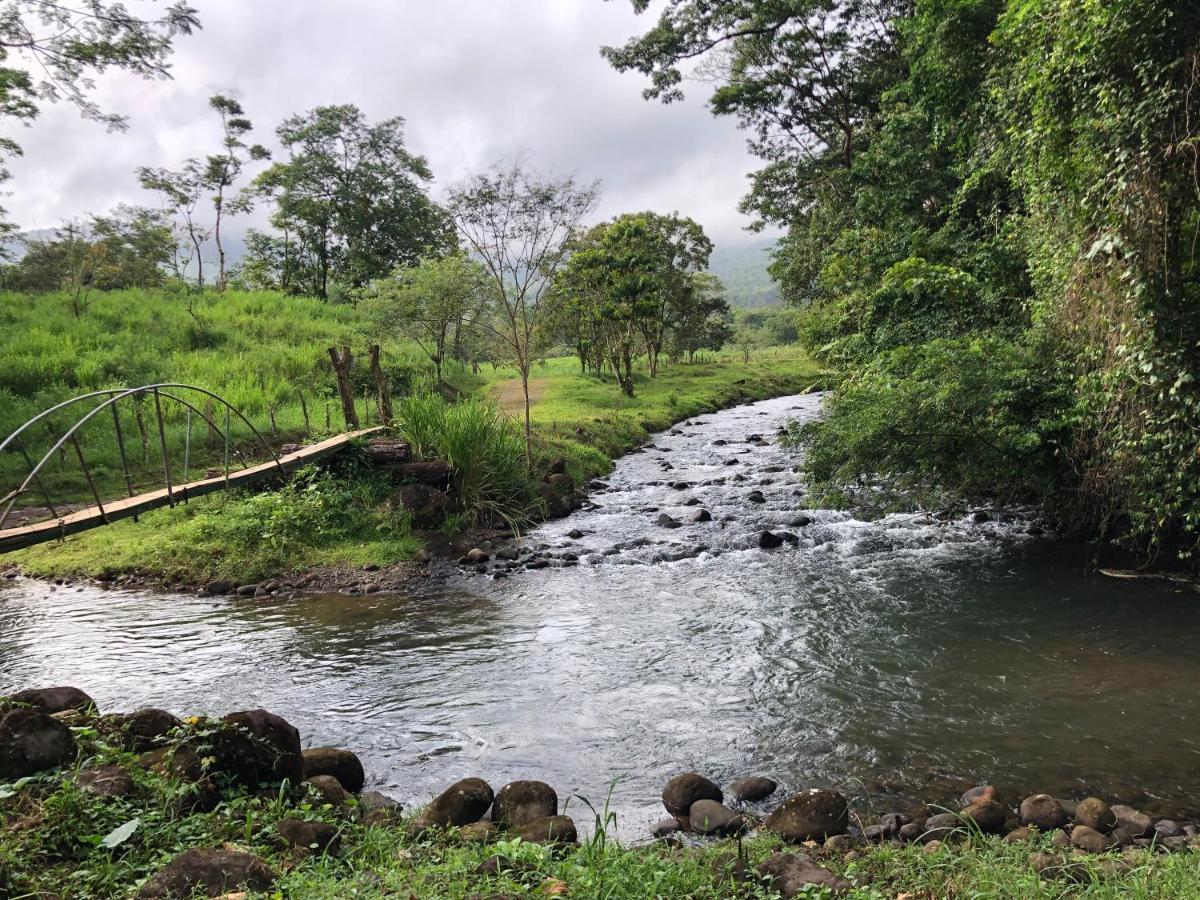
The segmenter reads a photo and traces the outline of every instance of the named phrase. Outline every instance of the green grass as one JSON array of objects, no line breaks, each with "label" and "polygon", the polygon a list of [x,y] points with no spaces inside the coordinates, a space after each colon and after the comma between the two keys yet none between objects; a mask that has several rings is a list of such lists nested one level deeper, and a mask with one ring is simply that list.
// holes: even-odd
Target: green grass
[{"label": "green grass", "polygon": [[[625,898],[768,898],[775,896],[758,885],[736,885],[723,864],[740,851],[751,866],[784,847],[766,835],[749,838],[741,847],[732,839],[692,848],[622,844],[612,837],[614,818],[577,797],[564,798],[566,810],[583,829],[584,841],[577,849],[559,853],[513,839],[467,844],[454,829],[412,837],[405,821],[368,826],[359,822],[350,809],[336,810],[305,788],[283,785],[253,792],[224,783],[219,805],[207,813],[190,809],[191,783],[140,766],[137,756],[120,748],[119,736],[103,719],[85,715],[72,722],[81,750],[76,766],[0,786],[0,897],[128,898],[138,885],[184,849],[232,846],[258,855],[281,875],[268,897],[310,899],[407,897],[453,900],[475,896],[543,894],[560,883],[567,897],[606,900]],[[850,857],[816,848],[802,851],[857,886],[845,896],[859,900],[890,900],[906,893],[922,900],[1065,898],[1143,900],[1200,897],[1200,852],[1066,855],[1050,846],[1049,837],[1012,845],[975,835],[931,853],[919,845],[860,845]],[[336,855],[305,856],[286,848],[278,838],[277,824],[288,815],[338,826],[342,847]],[[79,768],[116,764],[133,776],[137,791],[126,797],[99,797],[82,790],[74,780]],[[1050,853],[1075,864],[1075,880],[1045,880],[1030,866],[1031,853]],[[479,864],[495,854],[522,866],[523,874],[492,877],[476,874]],[[216,723],[189,719],[174,740],[202,740]],[[136,829],[123,841],[107,847],[104,839],[136,820]]]}]

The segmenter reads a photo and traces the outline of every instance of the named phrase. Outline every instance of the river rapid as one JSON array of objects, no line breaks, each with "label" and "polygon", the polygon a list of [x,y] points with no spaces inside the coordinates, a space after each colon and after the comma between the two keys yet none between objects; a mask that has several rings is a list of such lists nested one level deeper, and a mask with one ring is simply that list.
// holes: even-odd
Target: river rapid
[{"label": "river rapid", "polygon": [[[1117,580],[1088,572],[1086,551],[1011,516],[941,520],[915,513],[862,522],[848,513],[808,508],[796,455],[774,443],[781,424],[818,415],[819,395],[778,398],[698,418],[621,460],[590,508],[527,534],[523,544],[553,558],[548,568],[515,570],[503,578],[456,571],[409,596],[206,597],[16,581],[0,584],[0,691],[65,683],[83,688],[108,712],[155,705],[183,714],[265,707],[296,724],[306,746],[341,745],[360,753],[373,785],[419,804],[461,776],[479,775],[496,786],[515,778],[538,778],[601,806],[607,796],[630,834],[662,814],[657,795],[670,775],[693,768],[722,783],[747,775],[767,774],[789,788],[827,786],[882,804],[944,799],[979,781],[1072,797],[1094,793],[1151,808],[1200,810],[1200,595],[1170,585]],[[798,541],[769,551],[758,547],[762,530],[790,531]],[[685,524],[671,529],[657,524],[663,512]],[[712,522],[688,523],[699,508],[711,512]]]}]

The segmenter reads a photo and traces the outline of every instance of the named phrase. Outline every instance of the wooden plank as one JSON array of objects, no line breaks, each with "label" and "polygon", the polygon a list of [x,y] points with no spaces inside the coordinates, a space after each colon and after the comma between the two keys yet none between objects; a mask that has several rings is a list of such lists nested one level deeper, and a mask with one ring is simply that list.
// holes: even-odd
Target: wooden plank
[{"label": "wooden plank", "polygon": [[271,477],[321,459],[341,450],[354,439],[371,435],[384,430],[378,426],[332,437],[283,457],[229,474],[227,481],[223,475],[173,487],[170,497],[166,488],[105,504],[103,517],[97,508],[89,507],[60,518],[0,531],[0,554],[17,550],[94,528],[116,520],[131,517],[168,505],[172,496],[177,503],[232,487],[248,485]]}]

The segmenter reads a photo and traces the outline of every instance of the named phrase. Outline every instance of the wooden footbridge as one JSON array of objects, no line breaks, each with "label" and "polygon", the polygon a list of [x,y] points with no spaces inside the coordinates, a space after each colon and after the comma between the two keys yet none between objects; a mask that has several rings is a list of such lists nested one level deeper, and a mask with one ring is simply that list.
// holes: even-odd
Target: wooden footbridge
[{"label": "wooden footbridge", "polygon": [[[22,482],[0,498],[0,554],[104,525],[221,490],[248,485],[278,476],[341,451],[354,439],[375,433],[381,428],[370,428],[342,434],[280,455],[244,415],[218,395],[203,388],[178,383],[163,383],[134,388],[97,391],[76,397],[52,407],[25,423],[0,443],[0,452],[19,452],[28,470]],[[137,493],[118,406],[123,401],[137,402],[152,399],[162,463],[162,487],[147,492]],[[85,426],[111,417],[127,495],[103,500],[79,437]],[[67,452],[68,444],[76,456],[94,501],[83,508],[58,511],[42,477],[52,459]],[[26,449],[26,439],[34,427],[69,408],[81,408],[90,406],[53,444],[36,465]],[[192,428],[194,419],[199,419],[222,443],[221,467],[207,470],[203,479],[188,480],[193,451]],[[175,480],[163,412],[164,402],[181,405],[186,412],[186,430],[180,478]],[[24,514],[22,523],[5,527],[22,497],[37,492],[49,517],[31,523]],[[235,417],[249,428],[266,461],[254,464],[232,439],[231,423]],[[224,428],[215,421],[217,407],[223,410]],[[231,456],[241,467],[231,467]],[[192,401],[204,402],[203,410]]]}]

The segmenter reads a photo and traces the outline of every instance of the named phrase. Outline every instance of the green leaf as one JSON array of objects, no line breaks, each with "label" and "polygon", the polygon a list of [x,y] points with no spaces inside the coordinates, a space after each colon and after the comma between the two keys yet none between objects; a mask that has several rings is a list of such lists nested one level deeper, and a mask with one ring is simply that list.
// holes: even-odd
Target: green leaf
[{"label": "green leaf", "polygon": [[101,840],[100,845],[107,848],[115,848],[130,838],[136,831],[140,825],[140,821],[137,817],[117,827]]}]

